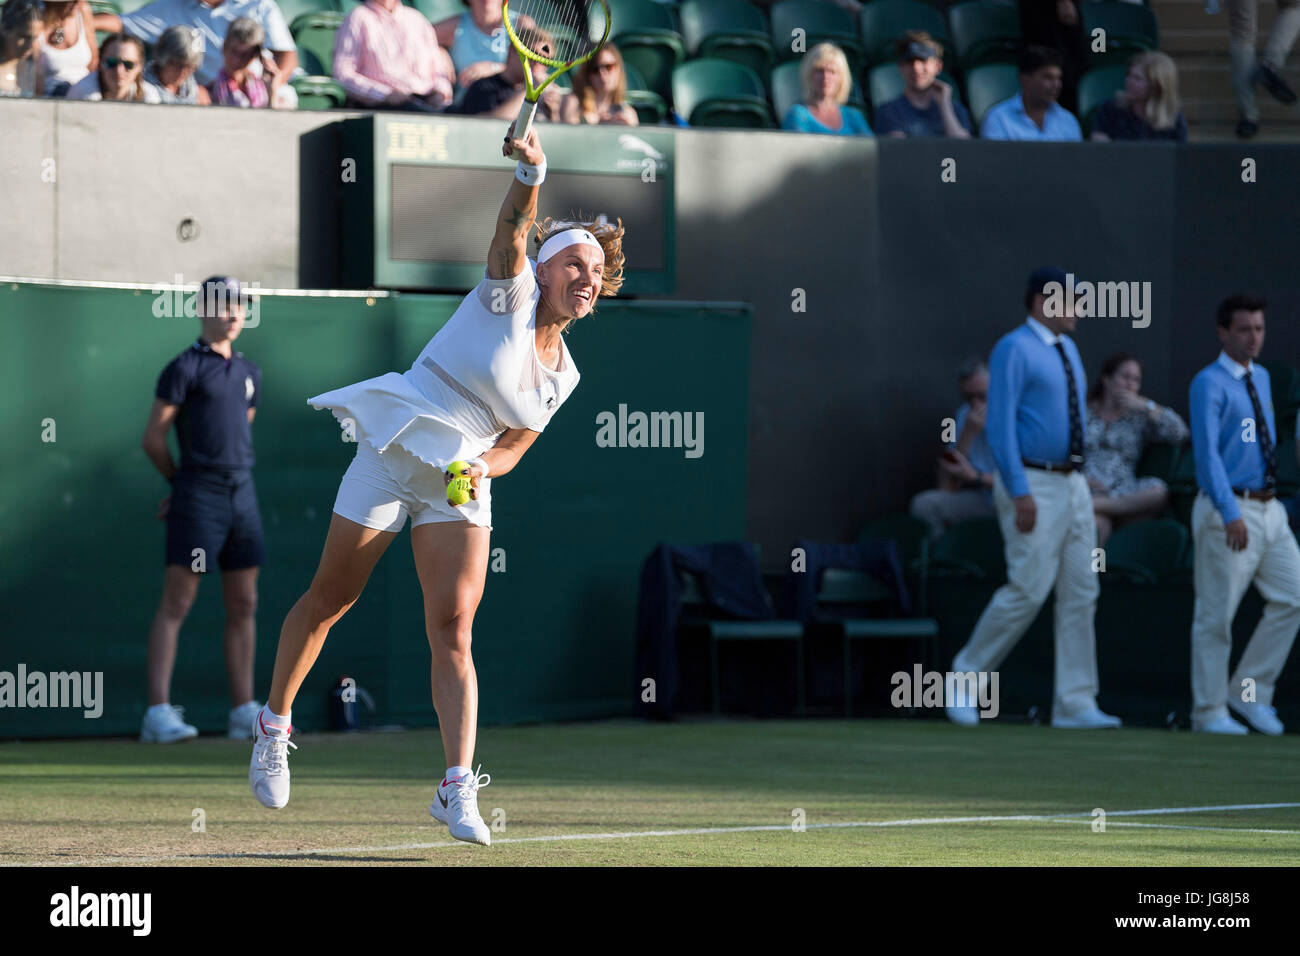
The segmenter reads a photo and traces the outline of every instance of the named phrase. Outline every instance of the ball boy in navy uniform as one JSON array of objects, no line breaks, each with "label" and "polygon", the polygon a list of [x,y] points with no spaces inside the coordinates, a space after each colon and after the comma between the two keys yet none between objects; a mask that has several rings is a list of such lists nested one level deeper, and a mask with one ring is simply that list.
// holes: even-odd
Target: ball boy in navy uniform
[{"label": "ball boy in navy uniform", "polygon": [[[147,666],[149,703],[142,725],[141,741],[164,743],[196,737],[198,730],[182,720],[182,709],[170,703],[170,687],[180,628],[194,602],[201,574],[219,565],[226,613],[225,652],[232,707],[228,722],[229,737],[250,739],[252,722],[261,706],[252,696],[257,573],[265,558],[261,523],[251,470],[254,463],[251,428],[260,392],[260,368],[231,347],[245,324],[247,297],[235,279],[215,276],[204,282],[198,295],[200,338],[170,362],[159,377],[142,448],[173,488],[161,504],[158,517],[167,521],[164,592],[150,629]],[[178,469],[173,462],[165,439],[174,422],[182,455]]]}]

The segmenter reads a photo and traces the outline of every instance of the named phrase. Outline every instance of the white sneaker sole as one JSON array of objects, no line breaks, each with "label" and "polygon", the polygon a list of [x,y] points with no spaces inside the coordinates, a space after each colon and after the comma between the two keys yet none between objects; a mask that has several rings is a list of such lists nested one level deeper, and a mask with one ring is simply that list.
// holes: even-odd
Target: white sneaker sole
[{"label": "white sneaker sole", "polygon": [[450,821],[446,815],[447,811],[441,805],[436,794],[435,799],[430,805],[429,810],[430,814],[434,819],[448,827],[449,833],[456,840],[487,846],[491,845],[490,831],[483,834],[478,833],[472,829],[467,831],[463,830],[459,833],[452,829]]}]

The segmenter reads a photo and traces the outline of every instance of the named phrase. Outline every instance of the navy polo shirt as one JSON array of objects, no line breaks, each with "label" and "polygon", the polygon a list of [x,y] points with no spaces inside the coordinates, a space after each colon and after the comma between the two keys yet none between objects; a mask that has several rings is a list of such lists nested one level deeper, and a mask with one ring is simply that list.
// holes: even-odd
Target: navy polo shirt
[{"label": "navy polo shirt", "polygon": [[191,347],[174,358],[160,374],[155,394],[164,403],[180,406],[176,421],[181,454],[180,468],[250,469],[255,463],[247,409],[257,407],[260,391],[260,368],[240,352],[233,352],[231,359],[226,359],[199,339]]}]

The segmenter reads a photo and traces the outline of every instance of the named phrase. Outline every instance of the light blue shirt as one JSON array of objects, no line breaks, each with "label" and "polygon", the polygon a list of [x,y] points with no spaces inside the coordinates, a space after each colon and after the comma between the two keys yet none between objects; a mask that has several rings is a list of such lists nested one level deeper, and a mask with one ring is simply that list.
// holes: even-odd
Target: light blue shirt
[{"label": "light blue shirt", "polygon": [[[1192,439],[1198,485],[1210,498],[1227,524],[1242,516],[1233,489],[1262,490],[1266,480],[1266,468],[1258,433],[1260,425],[1256,422],[1254,441],[1246,441],[1246,420],[1255,421],[1255,412],[1243,378],[1247,369],[1221,352],[1217,360],[1200,371],[1193,380],[1189,392]],[[1251,363],[1249,369],[1275,449],[1277,445],[1270,381],[1267,371],[1257,363]]]},{"label": "light blue shirt", "polygon": [[789,109],[782,123],[782,130],[819,134],[873,136],[872,131],[861,111],[854,107],[843,105],[839,107],[842,120],[840,129],[832,130],[817,120],[804,104],[796,104]]},{"label": "light blue shirt", "polygon": [[1072,114],[1054,102],[1046,109],[1042,129],[1026,114],[1021,93],[1017,94],[1011,98],[995,105],[986,114],[981,129],[981,138],[993,140],[1036,141],[1082,141],[1082,136],[1078,121]]},{"label": "light blue shirt", "polygon": [[260,23],[266,33],[265,48],[275,52],[284,52],[297,49],[283,14],[273,0],[225,0],[214,8],[197,0],[156,0],[132,13],[124,13],[120,16],[123,31],[155,45],[163,32],[171,26],[191,26],[199,30],[204,40],[204,56],[196,74],[199,84],[206,85],[212,82],[223,66],[222,47],[231,22],[241,17],[248,17]]},{"label": "light blue shirt", "polygon": [[468,66],[476,62],[483,61],[505,63],[509,42],[504,27],[499,24],[491,34],[484,34],[474,23],[470,12],[466,11],[461,16],[456,26],[449,53],[458,76]]},{"label": "light blue shirt", "polygon": [[1086,436],[1086,379],[1077,348],[1069,337],[1056,335],[1030,316],[1025,323],[1001,338],[992,352],[989,368],[990,382],[986,429],[987,441],[1004,485],[1012,498],[1030,494],[1021,458],[1062,465],[1069,459],[1070,428],[1067,376],[1055,343],[1060,341],[1073,370],[1081,425]]}]

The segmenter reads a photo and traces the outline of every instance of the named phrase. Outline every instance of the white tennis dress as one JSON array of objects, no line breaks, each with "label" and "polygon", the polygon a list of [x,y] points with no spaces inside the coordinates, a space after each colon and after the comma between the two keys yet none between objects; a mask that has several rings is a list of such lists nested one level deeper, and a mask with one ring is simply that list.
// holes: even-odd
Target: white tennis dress
[{"label": "white tennis dress", "polygon": [[563,339],[558,370],[543,366],[535,347],[536,311],[541,295],[535,278],[536,262],[529,258],[525,270],[511,279],[492,279],[485,276],[405,373],[392,372],[307,399],[311,406],[330,409],[345,428],[353,427],[359,451],[342,484],[334,511],[352,520],[383,530],[400,530],[409,511],[413,527],[427,522],[464,519],[490,529],[490,477],[480,482],[478,498],[458,508],[446,502],[442,473],[452,461],[476,458],[492,447],[506,429],[526,428],[541,433],[581,378]]}]

